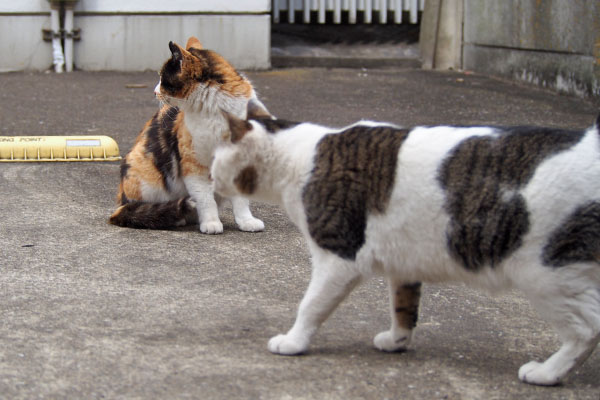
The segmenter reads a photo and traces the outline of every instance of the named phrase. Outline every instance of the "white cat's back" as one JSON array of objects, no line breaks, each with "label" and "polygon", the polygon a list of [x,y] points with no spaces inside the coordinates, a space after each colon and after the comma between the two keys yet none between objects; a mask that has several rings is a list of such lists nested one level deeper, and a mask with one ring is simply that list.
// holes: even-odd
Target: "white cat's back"
[{"label": "white cat's back", "polygon": [[[548,274],[548,268],[554,268],[550,265],[541,265],[544,258],[544,251],[546,246],[552,245],[552,235],[563,227],[576,210],[584,206],[600,201],[600,137],[597,129],[593,128],[586,131],[581,141],[571,148],[553,156],[541,163],[530,181],[520,192],[527,201],[531,225],[528,233],[524,238],[523,246],[516,252],[506,267],[511,278],[511,283],[517,287],[532,284],[537,280],[539,287],[544,287],[543,282],[549,279],[563,279],[555,274]],[[582,267],[578,268],[579,279],[591,279],[600,283],[600,269],[597,265],[591,268],[589,263],[582,263]],[[568,269],[558,269],[558,273],[567,273],[572,280],[576,275],[570,273]]]},{"label": "white cat's back", "polygon": [[290,129],[284,130],[273,135],[273,145],[275,149],[266,153],[264,157],[272,157],[276,158],[280,155],[285,155],[285,160],[269,160],[268,165],[285,165],[286,175],[272,174],[273,178],[280,182],[269,183],[281,194],[281,203],[290,218],[303,233],[307,233],[306,218],[302,201],[302,189],[310,177],[314,165],[313,161],[317,146],[322,137],[332,132],[331,128],[311,123],[302,123]]},{"label": "white cat's back", "polygon": [[[451,218],[444,210],[445,194],[438,181],[439,170],[441,163],[455,146],[467,138],[478,136],[494,136],[494,128],[482,127],[473,127],[465,128],[444,126],[418,127],[412,129],[400,148],[394,185],[386,213],[370,215],[365,236],[369,239],[357,257],[373,257],[379,265],[385,265],[387,269],[396,267],[402,271],[408,281],[438,281],[461,280],[462,269],[457,276],[457,266],[450,257],[446,249],[445,228]],[[358,265],[371,265],[366,260]]]},{"label": "white cat's back", "polygon": [[[450,255],[448,248],[448,227],[453,217],[448,213],[447,192],[440,182],[441,165],[451,156],[454,149],[467,139],[475,137],[495,137],[499,134],[494,127],[415,127],[403,143],[398,154],[398,166],[394,185],[386,212],[382,214],[370,214],[366,230],[366,243],[357,255],[360,265],[386,266],[386,274],[396,274],[409,281],[462,281],[492,290],[508,287],[519,286],[519,280],[544,279],[545,270],[536,268],[541,262],[543,249],[550,239],[550,233],[557,230],[576,209],[588,203],[600,200],[600,185],[592,185],[600,180],[600,139],[596,128],[589,128],[576,144],[547,157],[536,166],[533,175],[525,185],[516,188],[506,187],[502,195],[508,201],[512,196],[519,195],[523,197],[528,215],[528,228],[517,249],[492,268],[488,264],[472,272]],[[372,271],[363,271],[366,275]]]},{"label": "white cat's back", "polygon": [[539,165],[530,181],[521,191],[529,206],[531,219],[533,223],[529,236],[534,237],[543,236],[543,232],[556,229],[568,215],[581,205],[588,202],[600,200],[600,184],[595,185],[592,183],[600,183],[600,137],[598,131],[594,128],[586,131],[581,141],[571,148],[550,157]]}]

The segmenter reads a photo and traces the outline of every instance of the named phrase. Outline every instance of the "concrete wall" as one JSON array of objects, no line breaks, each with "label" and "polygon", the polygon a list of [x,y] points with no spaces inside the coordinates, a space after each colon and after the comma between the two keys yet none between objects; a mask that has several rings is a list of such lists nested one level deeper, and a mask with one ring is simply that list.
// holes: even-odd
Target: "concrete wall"
[{"label": "concrete wall", "polygon": [[[111,0],[80,0],[75,7],[74,26],[81,29],[81,40],[74,44],[74,63],[76,68],[87,70],[120,70],[124,71],[157,70],[169,55],[168,43],[171,39],[183,45],[189,36],[196,35],[206,47],[218,51],[236,67],[242,69],[262,69],[270,67],[270,0]],[[0,1],[0,57],[0,71],[31,70],[45,70],[52,66],[52,53],[51,44],[42,40],[41,30],[50,26],[50,6],[47,0],[20,0],[16,1]]]},{"label": "concrete wall", "polygon": [[562,91],[584,95],[600,96],[600,0],[512,0],[508,1],[488,0],[464,0],[462,67],[487,73],[501,75],[523,80]]},{"label": "concrete wall", "polygon": [[459,69],[462,67],[463,11],[463,0],[427,0],[423,14],[421,24],[419,43],[423,69]]},{"label": "concrete wall", "polygon": [[23,0],[21,1],[0,1],[0,55],[0,72],[20,70],[41,70],[49,68],[52,64],[52,51],[51,44],[43,41],[41,29],[50,29],[50,6],[46,0]]}]

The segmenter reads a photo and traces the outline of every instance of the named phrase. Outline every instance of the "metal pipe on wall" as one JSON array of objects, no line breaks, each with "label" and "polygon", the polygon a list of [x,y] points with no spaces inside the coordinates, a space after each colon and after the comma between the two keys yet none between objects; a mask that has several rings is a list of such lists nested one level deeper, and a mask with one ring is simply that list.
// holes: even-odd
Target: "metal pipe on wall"
[{"label": "metal pipe on wall", "polygon": [[64,29],[65,35],[64,44],[65,66],[66,72],[73,72],[73,28],[74,8],[73,4],[67,4],[65,8]]},{"label": "metal pipe on wall", "polygon": [[59,4],[52,3],[51,14],[52,45],[53,51],[53,62],[54,68],[56,73],[63,73],[64,61],[63,50],[61,42],[60,14]]},{"label": "metal pipe on wall", "polygon": [[[53,62],[56,73],[63,73],[63,68],[68,72],[73,72],[73,42],[75,33],[74,30],[74,8],[78,0],[48,0],[51,6],[51,24],[53,52]],[[63,47],[63,39],[64,41],[64,50]]]}]

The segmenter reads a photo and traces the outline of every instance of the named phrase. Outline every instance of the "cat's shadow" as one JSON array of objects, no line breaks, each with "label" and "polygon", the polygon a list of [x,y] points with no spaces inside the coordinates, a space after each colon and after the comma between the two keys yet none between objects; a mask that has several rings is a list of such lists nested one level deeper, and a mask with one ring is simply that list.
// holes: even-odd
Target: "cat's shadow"
[{"label": "cat's shadow", "polygon": [[[524,354],[523,359],[495,357],[491,355],[487,357],[471,354],[467,357],[460,357],[444,348],[440,347],[416,348],[410,348],[404,351],[390,352],[383,352],[371,346],[366,345],[362,342],[351,342],[353,343],[336,344],[332,343],[313,347],[300,357],[322,357],[335,360],[362,359],[367,359],[376,364],[383,366],[395,367],[400,371],[405,368],[413,370],[420,368],[429,370],[431,365],[444,365],[456,371],[478,371],[485,375],[489,375],[506,382],[513,382],[516,378],[514,373],[527,358]],[[583,387],[600,389],[600,383],[594,374],[597,369],[592,366],[599,362],[597,357],[593,357],[564,381],[555,388],[571,389]],[[524,388],[548,389],[545,387],[540,387],[523,384]]]},{"label": "cat's shadow", "polygon": [[198,231],[196,232],[200,233],[199,226],[199,224],[194,224],[190,225],[186,225],[181,227],[177,227],[170,230],[176,231],[187,232],[193,232]]},{"label": "cat's shadow", "polygon": [[[166,231],[194,232],[198,232],[198,234],[205,235],[200,232],[199,224],[190,224],[192,225],[187,225],[170,229],[166,229]],[[232,223],[226,220],[222,220],[223,226],[223,233],[216,235],[208,235],[211,236],[217,236],[225,234],[232,232],[240,232],[240,231],[235,223]]]}]

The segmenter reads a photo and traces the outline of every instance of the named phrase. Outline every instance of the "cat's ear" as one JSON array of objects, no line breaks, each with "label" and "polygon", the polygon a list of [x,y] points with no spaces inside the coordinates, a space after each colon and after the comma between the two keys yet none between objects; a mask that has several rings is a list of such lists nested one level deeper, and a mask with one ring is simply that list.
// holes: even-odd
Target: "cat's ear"
[{"label": "cat's ear", "polygon": [[231,134],[230,138],[232,143],[236,143],[242,139],[246,133],[252,129],[252,125],[246,120],[243,120],[223,110],[223,114],[228,122],[229,129]]},{"label": "cat's ear", "polygon": [[249,99],[247,106],[247,119],[251,119],[268,118],[273,119],[273,117],[261,101],[256,98]]},{"label": "cat's ear", "polygon": [[177,61],[181,61],[183,58],[182,48],[175,43],[171,41],[169,43],[169,47],[172,54],[172,59],[176,60]]},{"label": "cat's ear", "polygon": [[202,44],[201,43],[196,37],[192,36],[188,39],[186,46],[186,48],[188,51],[192,48],[197,49],[199,50],[203,48]]}]

